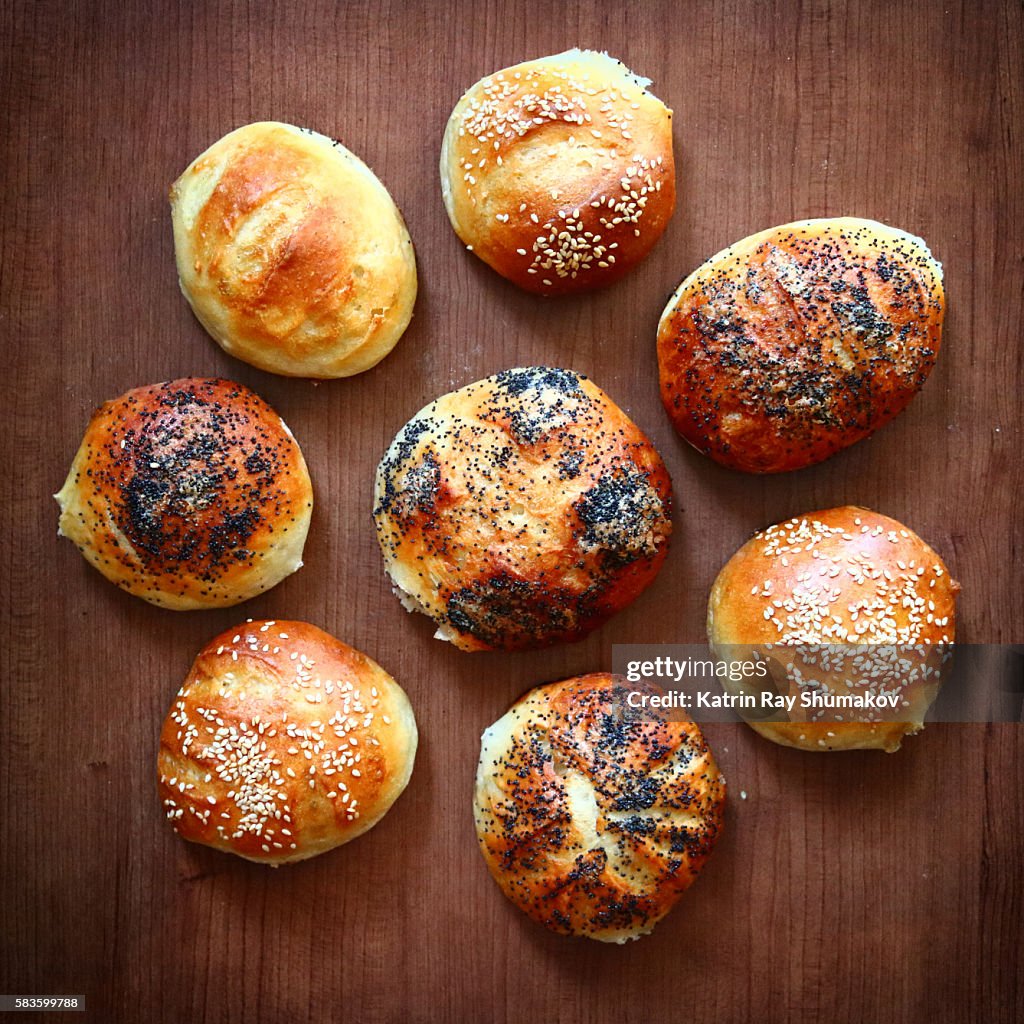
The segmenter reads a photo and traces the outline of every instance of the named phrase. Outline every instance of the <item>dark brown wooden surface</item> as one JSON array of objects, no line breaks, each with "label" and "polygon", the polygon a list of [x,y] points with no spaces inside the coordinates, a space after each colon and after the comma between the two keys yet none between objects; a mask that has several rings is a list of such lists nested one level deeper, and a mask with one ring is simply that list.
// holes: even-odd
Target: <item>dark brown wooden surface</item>
[{"label": "dark brown wooden surface", "polygon": [[[737,724],[706,728],[732,788],[725,836],[701,879],[652,936],[622,949],[549,935],[505,903],[476,850],[469,804],[480,731],[536,682],[609,666],[613,642],[700,641],[707,589],[721,564],[752,531],[787,515],[853,501],[905,520],[942,552],[963,585],[960,640],[1024,641],[1021,587],[1024,81],[1020,3],[740,2],[557,5],[516,3],[4,2],[0,8],[3,408],[0,748],[0,993],[85,993],[94,1021],[987,1021],[1021,1021],[1024,732],[1018,726],[932,726],[897,754],[806,755],[772,746]],[[673,474],[679,508],[670,559],[654,587],[602,631],[580,645],[518,656],[466,655],[432,640],[429,622],[406,614],[388,590],[369,519],[372,470],[398,426],[433,396],[507,366],[543,361],[591,374],[654,438]],[[908,411],[874,438],[812,470],[764,480],[723,471],[677,440],[658,402],[653,334],[664,300],[683,275],[731,240],[793,218],[842,214],[876,217],[924,236],[945,265],[950,310],[938,368]],[[408,690],[421,724],[421,749],[411,787],[380,826],[348,848],[276,872],[179,842],[165,822],[154,789],[158,727],[196,649],[244,616],[305,617],[378,658]],[[422,285],[414,323],[392,356],[363,377],[320,385],[268,376],[224,356],[194,320],[176,287],[167,186],[196,154],[229,129],[260,118],[292,121],[338,137],[376,169],[404,212],[417,248]],[[56,535],[56,492],[94,406],[128,388],[178,375],[230,375],[266,396],[295,430],[309,461],[318,499],[304,569],[267,595],[235,610],[177,614],[157,610],[112,588]],[[461,249],[441,204],[436,163],[445,119],[461,91],[486,71],[577,44],[609,50],[655,81],[654,90],[674,108],[680,204],[655,253],[619,287],[580,299],[545,302],[515,291]]]}]

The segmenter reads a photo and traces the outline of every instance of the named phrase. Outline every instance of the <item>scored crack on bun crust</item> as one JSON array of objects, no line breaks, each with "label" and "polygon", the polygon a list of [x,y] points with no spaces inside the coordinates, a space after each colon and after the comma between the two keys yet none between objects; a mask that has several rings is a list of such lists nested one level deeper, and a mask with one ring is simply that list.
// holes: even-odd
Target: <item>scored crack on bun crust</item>
[{"label": "scored crack on bun crust", "polygon": [[412,244],[400,213],[386,188],[364,163],[341,144],[310,130],[275,122],[261,122],[240,127],[213,144],[188,167],[170,189],[176,258],[181,288],[203,326],[226,352],[260,369],[288,376],[319,378],[346,377],[369,369],[389,353],[410,323],[417,291],[416,265]]},{"label": "scored crack on bun crust", "polygon": [[412,772],[417,745],[417,727],[409,701],[400,686],[372,659],[306,622],[250,621],[218,635],[199,653],[163,724],[158,759],[159,792],[167,818],[182,838],[272,866],[306,859],[353,840],[377,824],[404,790]]},{"label": "scored crack on bun crust", "polygon": [[476,83],[459,100],[446,126],[440,164],[443,197],[452,226],[462,241],[497,272],[526,290],[548,296],[600,288],[617,280],[644,258],[666,227],[676,204],[670,109],[645,89],[649,83],[603,52],[572,50],[500,70]]},{"label": "scored crack on bun crust", "polygon": [[61,491],[55,497],[61,508],[59,529],[106,578],[131,593],[163,608],[185,610],[234,605],[269,589],[300,567],[313,504],[311,483],[300,448],[283,420],[260,397],[241,385],[222,379],[185,378],[134,389],[100,407],[93,415]]},{"label": "scored crack on bun crust", "polygon": [[[897,521],[864,508],[846,506],[795,517],[757,533],[731,557],[718,575],[709,598],[707,626],[711,648],[723,660],[746,660],[754,646],[784,671],[772,673],[777,690],[797,696],[805,686],[817,686],[827,693],[861,694],[903,688],[898,721],[879,720],[867,710],[843,714],[848,721],[748,722],[757,732],[783,745],[814,751],[874,748],[897,750],[903,737],[918,732],[941,683],[940,650],[929,645],[952,645],[955,638],[955,602],[960,589],[939,555],[915,533]],[[824,662],[814,645],[828,645],[831,654],[845,653],[844,660]],[[799,656],[779,649],[802,644]],[[875,652],[860,645],[887,645]],[[807,678],[791,672],[795,662]]]},{"label": "scored crack on bun crust", "polygon": [[660,456],[640,429],[590,380],[569,370],[546,367],[510,368],[443,396],[420,411],[399,432],[377,469],[373,515],[386,568],[406,608],[427,613],[438,625],[437,637],[466,650],[534,648],[582,638],[634,599],[653,581],[664,559],[671,526],[671,482]]},{"label": "scored crack on bun crust", "polygon": [[622,677],[598,672],[539,687],[525,696],[483,734],[476,780],[474,810],[478,841],[489,870],[507,897],[529,916],[555,932],[620,943],[649,933],[691,884],[714,847],[722,827],[726,787],[698,726],[678,711],[669,722],[663,712],[629,708],[628,693],[661,693],[649,683],[630,684]]},{"label": "scored crack on bun crust", "polygon": [[682,282],[663,312],[657,337],[662,401],[677,431],[693,446],[727,467],[754,473],[784,472],[816,464],[873,433],[904,409],[929,376],[939,351],[945,306],[941,267],[920,238],[876,222],[852,217],[803,221],[772,228],[744,239],[708,260]]}]

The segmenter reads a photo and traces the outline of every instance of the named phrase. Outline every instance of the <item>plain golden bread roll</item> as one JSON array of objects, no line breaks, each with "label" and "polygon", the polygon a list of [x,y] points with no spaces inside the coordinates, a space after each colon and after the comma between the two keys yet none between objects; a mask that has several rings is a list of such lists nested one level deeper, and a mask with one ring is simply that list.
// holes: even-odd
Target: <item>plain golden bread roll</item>
[{"label": "plain golden bread roll", "polygon": [[216,637],[199,654],[164,720],[158,758],[159,792],[167,816],[182,838],[272,866],[313,857],[356,838],[377,824],[408,785],[417,746],[417,727],[409,701],[400,686],[373,660],[306,622],[250,621]]},{"label": "plain golden bread roll", "polygon": [[154,604],[177,610],[226,606],[247,600],[272,587],[300,567],[313,503],[311,483],[300,448],[283,420],[257,395],[239,384],[219,379],[186,378],[134,389],[100,407],[92,417],[61,491],[55,496],[61,508],[58,533],[74,542],[85,558],[113,583]]},{"label": "plain golden bread roll", "polygon": [[489,870],[507,897],[525,913],[555,932],[620,943],[649,933],[695,879],[721,832],[726,786],[697,725],[690,721],[667,721],[660,712],[629,708],[629,692],[658,692],[648,684],[627,684],[623,677],[599,673],[534,688],[483,734],[476,782],[474,810],[478,841]]},{"label": "plain golden bread roll", "polygon": [[526,290],[551,295],[588,290],[615,282],[642,260],[663,232],[675,208],[675,182],[670,109],[645,89],[649,83],[603,52],[574,50],[520,64],[484,77],[461,96],[446,126],[441,156],[442,195],[454,230],[466,245],[496,271]]},{"label": "plain golden bread roll", "polygon": [[438,624],[437,636],[465,650],[534,648],[582,638],[631,601],[654,579],[665,557],[670,530],[671,483],[660,456],[639,428],[590,380],[571,371],[547,366],[509,369],[443,396],[424,408],[401,429],[376,471],[374,519],[387,571],[406,608],[424,612]]},{"label": "plain golden bread roll", "polygon": [[678,432],[696,448],[726,466],[748,472],[771,473],[802,468],[821,461],[874,432],[904,409],[930,374],[940,346],[945,307],[941,268],[922,239],[871,220],[843,218],[804,221],[772,228],[745,239],[715,255],[685,279],[666,306],[659,325],[658,346],[662,400]]},{"label": "plain golden bread roll", "polygon": [[386,188],[363,162],[339,143],[310,130],[275,122],[245,125],[222,138],[192,162],[170,189],[176,258],[181,288],[201,323],[226,352],[261,369],[289,376],[332,378],[349,376],[369,369],[389,353],[410,323],[417,291],[415,255],[404,221]]},{"label": "plain golden bread roll", "polygon": [[902,697],[894,715],[870,709],[846,711],[803,712],[800,720],[776,722],[748,721],[759,733],[781,744],[816,751],[874,748],[895,751],[904,736],[921,730],[925,713],[937,694],[947,653],[955,638],[955,601],[960,588],[938,554],[903,524],[867,509],[849,506],[794,517],[756,534],[727,562],[714,583],[709,600],[707,629],[712,648],[724,659],[744,660],[753,648],[769,659],[776,689],[793,695],[809,688],[825,694],[865,695],[899,691]]}]

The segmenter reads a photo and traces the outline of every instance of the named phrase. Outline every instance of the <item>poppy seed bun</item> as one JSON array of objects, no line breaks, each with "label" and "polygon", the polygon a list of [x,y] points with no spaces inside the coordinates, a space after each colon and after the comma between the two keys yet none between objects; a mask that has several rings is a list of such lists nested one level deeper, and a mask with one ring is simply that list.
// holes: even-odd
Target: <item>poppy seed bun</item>
[{"label": "poppy seed bun", "polygon": [[216,637],[199,653],[165,720],[158,755],[159,793],[167,816],[180,837],[272,866],[310,858],[356,838],[377,824],[405,788],[411,775],[417,746],[417,727],[408,699],[396,682],[371,659],[307,622],[250,621]]},{"label": "poppy seed bun", "polygon": [[442,396],[423,409],[401,429],[376,471],[374,520],[387,571],[407,608],[427,613],[438,625],[436,636],[466,650],[534,648],[582,638],[631,601],[654,579],[665,556],[670,529],[671,484],[661,458],[640,429],[590,380],[564,368],[530,367],[506,370]]},{"label": "poppy seed bun", "polygon": [[222,138],[192,162],[170,189],[176,258],[181,288],[201,323],[226,352],[258,368],[282,375],[318,378],[346,377],[369,369],[390,352],[410,322],[417,291],[415,256],[405,224],[387,189],[361,160],[339,143],[310,130],[275,122],[245,125]]},{"label": "poppy seed bun", "polygon": [[721,833],[726,787],[698,726],[688,719],[668,722],[660,711],[630,709],[627,699],[629,692],[658,693],[649,683],[627,684],[625,678],[599,672],[539,687],[527,694],[483,734],[475,790],[474,813],[479,844],[489,870],[507,897],[529,916],[555,932],[620,943],[649,933],[693,882]]},{"label": "poppy seed bun", "polygon": [[59,529],[107,579],[140,598],[165,608],[184,610],[233,605],[269,589],[300,567],[312,509],[312,487],[300,448],[284,422],[262,399],[240,384],[218,379],[186,378],[134,389],[100,407],[93,415],[61,491],[55,496],[61,508]]},{"label": "poppy seed bun", "polygon": [[447,123],[441,155],[442,193],[451,224],[462,241],[497,272],[528,291],[551,295],[589,290],[615,282],[643,259],[662,233],[675,208],[675,183],[670,110],[645,89],[649,83],[606,54],[576,49],[510,67],[481,79],[462,96]]},{"label": "poppy seed bun", "polygon": [[[894,752],[904,736],[918,732],[941,683],[942,645],[952,645],[955,635],[955,601],[960,588],[937,553],[903,524],[867,509],[847,506],[795,517],[757,533],[732,556],[718,575],[710,594],[707,625],[710,644],[720,658],[746,660],[752,647],[769,655],[778,692],[798,694],[807,686],[830,693],[865,694],[901,688],[903,701],[897,711],[901,721],[867,711],[844,712],[842,722],[829,712],[829,721],[748,722],[756,731],[778,743],[813,751],[878,748]],[[828,645],[830,660],[825,663],[815,645]],[[797,645],[802,649],[792,654],[781,649]],[[882,645],[877,651],[863,645]]]},{"label": "poppy seed bun", "polygon": [[728,467],[758,474],[787,471],[815,464],[873,433],[905,408],[930,374],[940,347],[945,304],[941,267],[921,239],[874,221],[849,218],[804,221],[772,228],[740,241],[708,260],[682,282],[663,312],[657,335],[662,401],[678,432],[700,451]]}]

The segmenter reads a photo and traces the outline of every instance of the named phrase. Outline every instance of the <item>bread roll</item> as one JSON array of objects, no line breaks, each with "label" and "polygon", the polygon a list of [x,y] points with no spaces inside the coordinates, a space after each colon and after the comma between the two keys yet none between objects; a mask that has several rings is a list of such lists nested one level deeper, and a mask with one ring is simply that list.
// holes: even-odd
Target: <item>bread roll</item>
[{"label": "bread roll", "polygon": [[509,369],[443,396],[419,412],[400,431],[376,471],[374,519],[387,571],[407,608],[424,612],[438,623],[437,637],[466,650],[533,648],[581,638],[635,598],[655,577],[664,559],[670,530],[671,483],[661,458],[639,428],[591,381],[569,370],[545,367]]},{"label": "bread roll", "polygon": [[629,708],[630,691],[657,692],[648,684],[627,684],[624,678],[599,672],[539,687],[525,696],[483,734],[474,805],[477,835],[486,864],[507,897],[526,914],[555,932],[620,943],[649,933],[692,883],[713,848],[722,826],[726,786],[698,727],[690,721],[666,721],[662,712]]},{"label": "bread roll", "polygon": [[58,534],[69,538],[94,567],[123,589],[154,604],[177,611],[233,605],[269,589],[300,567],[313,503],[311,483],[300,448],[283,420],[260,398],[244,386],[221,379],[186,378],[134,389],[100,407],[93,415],[61,491],[55,496],[61,508]]},{"label": "bread roll", "polygon": [[718,253],[685,279],[666,306],[659,325],[658,344],[662,400],[677,430],[691,445],[728,467],[754,473],[775,473],[809,466],[870,435],[904,409],[931,372],[940,346],[945,307],[941,267],[921,239],[870,220],[839,218],[798,222],[762,231]]},{"label": "bread roll", "polygon": [[176,258],[181,288],[201,323],[226,352],[258,368],[282,375],[316,378],[346,377],[369,369],[389,353],[410,323],[418,287],[413,248],[402,217],[385,187],[363,162],[339,143],[310,130],[275,122],[245,125],[222,138],[192,162],[170,189]]},{"label": "bread roll", "polygon": [[198,655],[163,724],[158,759],[159,791],[167,817],[182,838],[272,866],[307,859],[350,841],[377,824],[407,786],[417,746],[417,727],[408,699],[396,682],[370,658],[306,622],[250,621],[216,637]]},{"label": "bread roll", "polygon": [[644,258],[664,230],[676,204],[670,109],[645,89],[648,82],[605,53],[575,50],[523,63],[484,77],[462,96],[447,123],[441,155],[442,193],[451,224],[461,240],[493,269],[526,290],[546,295],[585,291],[613,283]]},{"label": "bread roll", "polygon": [[805,690],[825,695],[861,695],[900,692],[897,710],[795,709],[793,721],[747,721],[761,734],[781,744],[812,751],[878,748],[894,752],[904,737],[920,730],[927,710],[936,697],[955,632],[955,600],[960,588],[937,553],[900,522],[863,508],[848,506],[795,517],[755,534],[723,567],[712,588],[708,609],[709,643],[721,659],[742,661],[754,656],[767,656],[776,692],[798,696]]}]

